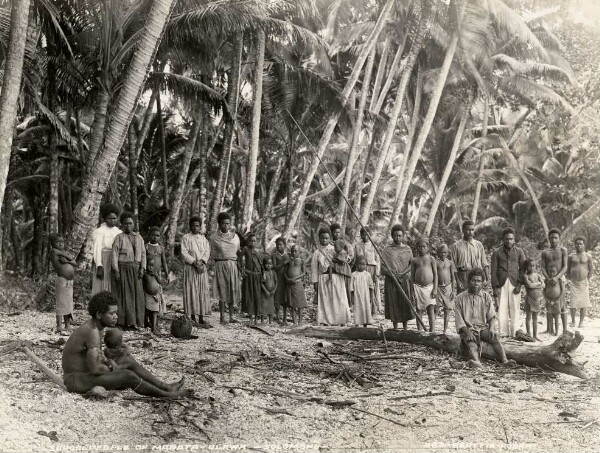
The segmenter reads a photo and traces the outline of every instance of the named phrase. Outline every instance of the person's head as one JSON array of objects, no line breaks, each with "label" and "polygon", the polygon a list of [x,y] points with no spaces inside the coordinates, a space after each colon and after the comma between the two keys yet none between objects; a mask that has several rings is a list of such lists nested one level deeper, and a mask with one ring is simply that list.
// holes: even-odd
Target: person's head
[{"label": "person's head", "polygon": [[92,296],[88,305],[88,312],[95,321],[99,322],[102,327],[115,327],[117,320],[117,301],[115,297],[111,292],[106,291],[102,291]]},{"label": "person's head", "polygon": [[108,227],[115,227],[119,218],[120,210],[116,205],[111,203],[107,203],[101,207],[101,217]]},{"label": "person's head", "polygon": [[318,234],[319,238],[319,242],[321,246],[326,246],[330,244],[331,238],[331,234],[329,229],[327,228],[321,228]]},{"label": "person's head", "polygon": [[256,243],[256,235],[253,233],[249,233],[246,237],[246,247],[252,249],[255,247]]},{"label": "person's head", "polygon": [[575,238],[574,242],[575,248],[577,253],[581,253],[585,252],[586,242],[584,237],[580,236],[579,236]]},{"label": "person's head", "polygon": [[123,331],[119,328],[113,328],[107,330],[104,337],[104,342],[107,348],[116,349],[114,348],[119,348],[122,346],[123,336]]},{"label": "person's head", "polygon": [[271,257],[270,256],[266,256],[263,261],[263,267],[267,270],[271,270],[273,267],[273,262]]},{"label": "person's head", "polygon": [[337,223],[332,223],[330,226],[331,236],[333,241],[336,241],[342,237],[342,232],[341,225]]},{"label": "person's head", "polygon": [[285,250],[286,241],[285,240],[283,237],[278,237],[275,242],[276,244],[276,248],[279,253],[283,253]]},{"label": "person's head", "polygon": [[300,255],[300,251],[298,246],[297,245],[293,245],[290,250],[290,256],[295,259],[299,257]]},{"label": "person's head", "polygon": [[59,234],[57,233],[53,233],[49,235],[49,240],[51,247],[59,250],[63,250],[64,248],[64,238]]},{"label": "person's head", "polygon": [[553,228],[549,230],[548,237],[548,241],[550,245],[551,248],[555,248],[558,246],[560,239],[561,234],[560,230],[556,228]]},{"label": "person's head", "polygon": [[420,237],[417,241],[416,243],[417,249],[419,256],[424,256],[428,254],[429,248],[429,243],[428,239],[424,237]]},{"label": "person's head", "polygon": [[154,226],[149,229],[149,234],[148,238],[150,244],[158,244],[161,238],[161,235],[160,228],[156,226]]},{"label": "person's head", "polygon": [[366,270],[367,262],[365,257],[361,255],[356,260],[356,267],[358,271],[362,271],[361,272]]},{"label": "person's head", "polygon": [[480,292],[482,288],[485,277],[485,273],[483,269],[479,268],[472,268],[468,273],[468,289],[470,293],[476,294]]},{"label": "person's head", "polygon": [[505,248],[510,249],[514,246],[515,242],[515,231],[514,229],[509,227],[503,230],[503,234],[502,236],[503,240],[503,244]]},{"label": "person's head", "polygon": [[398,224],[397,224],[392,227],[391,232],[392,239],[394,244],[399,245],[402,243],[403,238],[404,234],[404,230],[402,226]]},{"label": "person's head", "polygon": [[333,244],[336,253],[340,253],[340,252],[344,251],[345,247],[345,243],[343,240],[339,239],[337,240],[335,240]]},{"label": "person's head", "polygon": [[199,234],[201,230],[202,224],[202,219],[198,216],[192,216],[189,220],[189,224],[190,232],[193,234]]},{"label": "person's head", "polygon": [[447,245],[444,243],[443,243],[439,245],[437,249],[437,254],[440,260],[444,260],[448,257],[449,253],[449,249]]},{"label": "person's head", "polygon": [[474,236],[474,229],[475,231],[474,222],[471,220],[466,220],[462,223],[462,227],[463,237],[465,240],[469,240],[473,238]]},{"label": "person's head", "polygon": [[217,218],[217,222],[219,226],[219,230],[223,233],[226,233],[230,231],[231,225],[231,215],[225,212],[222,212],[218,214]]},{"label": "person's head", "polygon": [[367,227],[363,227],[365,228],[361,228],[360,233],[361,240],[366,243],[368,240],[368,231]]},{"label": "person's head", "polygon": [[133,231],[134,227],[134,221],[133,214],[132,214],[128,212],[123,212],[120,217],[120,222],[124,233],[130,233]]},{"label": "person's head", "polygon": [[530,274],[534,272],[534,260],[529,258],[524,261],[524,266],[526,270],[527,273]]},{"label": "person's head", "polygon": [[549,277],[553,277],[557,275],[558,273],[558,266],[553,262],[549,262],[547,265],[547,273]]}]

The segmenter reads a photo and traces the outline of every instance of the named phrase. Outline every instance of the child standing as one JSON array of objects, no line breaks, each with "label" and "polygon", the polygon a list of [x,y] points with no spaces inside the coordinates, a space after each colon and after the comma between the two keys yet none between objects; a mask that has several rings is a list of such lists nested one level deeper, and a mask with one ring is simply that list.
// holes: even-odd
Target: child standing
[{"label": "child standing", "polygon": [[285,240],[282,236],[276,239],[276,250],[272,253],[271,257],[273,261],[273,267],[277,275],[277,286],[274,297],[275,317],[276,322],[280,322],[280,308],[283,307],[283,319],[284,323],[287,323],[286,316],[286,309],[288,305],[286,294],[286,283],[284,275],[286,266],[290,259],[290,257],[286,251],[286,245]]},{"label": "child standing", "polygon": [[[545,283],[544,296],[546,303],[546,309],[549,316],[551,316],[551,324],[548,325],[548,332],[554,336],[558,335],[558,331],[559,317],[562,318],[563,332],[566,332],[567,317],[565,303],[565,294],[563,278],[555,279],[558,273],[558,266],[553,262],[547,263],[547,270],[548,278]],[[553,286],[548,282],[554,278],[557,283]]]},{"label": "child standing", "polygon": [[[429,331],[434,333],[435,325],[435,314],[437,290],[438,283],[437,266],[435,259],[429,255],[428,242],[426,238],[420,238],[417,243],[418,256],[412,259],[411,264],[411,274],[414,290],[416,305],[420,316],[427,310],[429,320]],[[417,328],[421,330],[419,323]]]},{"label": "child standing", "polygon": [[240,256],[241,265],[243,280],[242,289],[243,305],[252,322],[256,323],[259,312],[259,308],[261,296],[262,256],[256,249],[256,236],[251,232],[246,239],[246,244]]},{"label": "child standing", "polygon": [[[304,288],[305,268],[304,260],[300,256],[300,248],[296,245],[292,245],[290,252],[290,259],[286,266],[284,274],[286,285],[286,298],[292,313],[292,321],[294,325],[302,323],[303,309],[307,307],[306,297]],[[286,309],[285,305],[283,310],[284,318],[284,325],[286,325]]]},{"label": "child standing", "polygon": [[356,260],[356,271],[352,273],[350,286],[351,294],[351,303],[354,308],[354,322],[357,327],[362,324],[364,328],[373,323],[371,315],[371,307],[374,296],[374,286],[372,276],[366,269],[367,262],[364,256],[359,256]]},{"label": "child standing", "polygon": [[270,325],[272,321],[272,315],[275,314],[274,297],[278,283],[278,278],[276,273],[273,269],[273,262],[271,256],[266,256],[263,262],[264,271],[263,272],[261,282],[262,295],[258,312],[262,324],[264,321],[264,315],[268,316],[268,321]]},{"label": "child standing", "polygon": [[533,338],[537,341],[541,341],[537,336],[537,316],[541,309],[541,304],[543,297],[544,282],[542,276],[534,270],[534,265],[533,260],[527,259],[524,263],[526,271],[524,275],[524,283],[526,290],[525,304],[526,318],[526,326],[527,334],[531,336],[530,321],[532,321],[533,333]]},{"label": "child standing", "polygon": [[443,334],[445,335],[447,331],[449,317],[449,313],[455,309],[454,299],[456,292],[456,282],[455,275],[457,271],[453,261],[448,258],[449,254],[449,247],[445,244],[440,244],[437,250],[437,258],[436,263],[437,267],[438,285],[437,298],[438,308],[443,308],[444,314]]},{"label": "child standing", "polygon": [[160,230],[157,226],[150,229],[149,241],[146,245],[147,268],[143,278],[143,284],[145,295],[146,323],[146,327],[150,327],[153,333],[158,334],[158,324],[157,319],[159,314],[163,314],[165,310],[165,305],[162,290],[162,286],[161,269],[164,270],[165,276],[168,276],[169,270],[163,247],[159,244],[160,236]]},{"label": "child standing", "polygon": [[64,250],[64,239],[59,235],[55,233],[50,235],[51,253],[50,258],[54,269],[57,274],[55,281],[56,315],[56,332],[64,336],[69,336],[70,324],[72,319],[73,303],[73,283],[75,268],[77,264]]}]

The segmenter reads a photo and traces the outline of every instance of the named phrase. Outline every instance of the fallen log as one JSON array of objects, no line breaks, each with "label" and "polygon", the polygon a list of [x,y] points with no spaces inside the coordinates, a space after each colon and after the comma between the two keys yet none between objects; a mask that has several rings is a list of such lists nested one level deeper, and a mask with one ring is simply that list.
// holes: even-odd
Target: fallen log
[{"label": "fallen log", "polygon": [[[516,363],[532,367],[546,369],[571,375],[584,379],[590,378],[581,365],[575,363],[570,353],[576,350],[583,340],[583,336],[578,332],[565,332],[550,345],[536,345],[521,343],[503,343],[508,359],[513,359]],[[302,328],[292,329],[286,333],[290,334],[332,340],[383,340],[383,331],[379,329],[355,327],[346,328],[338,327],[320,327],[309,326]],[[385,340],[414,344],[418,344],[455,354],[459,351],[460,337],[455,334],[446,335],[421,333],[413,330],[406,331],[389,329],[385,331]],[[482,356],[487,359],[495,360],[496,356],[491,345],[483,342]]]}]

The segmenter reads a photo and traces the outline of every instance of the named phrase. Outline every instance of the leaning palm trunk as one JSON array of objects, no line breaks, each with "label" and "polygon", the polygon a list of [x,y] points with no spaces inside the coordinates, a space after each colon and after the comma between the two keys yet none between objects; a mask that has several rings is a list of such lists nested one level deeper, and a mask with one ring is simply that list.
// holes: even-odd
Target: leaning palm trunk
[{"label": "leaning palm trunk", "polygon": [[0,211],[2,206],[8,173],[16,117],[21,83],[21,79],[27,33],[30,0],[12,1],[11,12],[11,20],[8,49],[4,63],[4,73],[0,101],[0,147]]},{"label": "leaning palm trunk", "polygon": [[162,113],[162,108],[160,91],[159,89],[156,101],[158,125],[157,124],[160,145],[161,153],[162,172],[163,184],[163,200],[165,209],[169,209],[170,200],[169,199],[168,171],[167,166],[167,154],[166,149],[164,121]]},{"label": "leaning palm trunk", "polygon": [[89,230],[94,224],[97,218],[101,199],[107,187],[110,176],[114,168],[137,104],[141,95],[149,69],[161,39],[165,24],[171,13],[174,0],[154,0],[146,19],[145,26],[139,38],[137,49],[133,56],[128,68],[122,88],[112,110],[110,121],[104,140],[104,147],[97,157],[89,177],[84,182],[79,200],[74,210],[74,217],[72,227],[69,236],[69,251],[74,254],[78,254]]},{"label": "leaning palm trunk", "polygon": [[465,1],[458,1],[457,10],[458,26],[446,51],[443,63],[437,81],[430,99],[428,110],[418,135],[407,165],[406,173],[403,177],[403,182],[402,189],[397,201],[400,207],[404,206],[410,183],[414,174],[417,164],[433,123],[445,84],[458,44],[460,26],[465,10]]},{"label": "leaning palm trunk", "polygon": [[130,124],[129,131],[129,141],[127,145],[128,157],[129,188],[130,194],[130,206],[134,219],[134,226],[136,231],[139,231],[139,218],[138,195],[137,173],[138,163],[138,157],[136,153],[136,147],[137,139],[134,126]]},{"label": "leaning palm trunk", "polygon": [[[364,112],[368,97],[372,72],[374,64],[376,47],[374,47],[366,63],[357,113],[357,117],[354,125],[347,165],[343,185],[343,194],[345,199],[348,199],[350,190],[354,167],[358,158],[360,141],[360,135],[363,126]],[[342,231],[345,231],[346,213],[347,208],[346,203],[341,203],[338,217],[338,221],[342,227]]]},{"label": "leaning palm trunk", "polygon": [[106,126],[107,113],[110,99],[110,93],[102,86],[97,94],[94,107],[94,119],[91,127],[90,144],[85,167],[86,174],[88,177],[94,166],[94,162],[101,147],[105,132]]},{"label": "leaning palm trunk", "polygon": [[182,165],[178,175],[177,184],[174,191],[173,196],[166,235],[166,247],[170,255],[174,247],[180,210],[183,203],[184,195],[184,190],[186,186],[186,180],[188,175],[191,162],[196,146],[196,142],[200,132],[202,124],[201,117],[202,116],[201,107],[195,111],[192,127],[189,134],[188,143],[186,144],[182,158]]},{"label": "leaning palm trunk", "polygon": [[[324,154],[329,144],[331,137],[339,119],[341,112],[336,112],[330,116],[316,151],[316,156],[314,156],[311,162],[310,167],[286,225],[286,236],[288,236],[298,220],[306,198],[319,165],[320,160]],[[353,89],[358,79],[363,67],[385,24],[392,8],[395,0],[388,0],[382,10],[375,26],[368,37],[354,66],[351,74],[341,94],[341,102],[345,104],[348,100]]]},{"label": "leaning palm trunk", "polygon": [[231,116],[226,125],[223,138],[223,148],[216,188],[214,193],[208,231],[209,235],[217,229],[217,217],[222,208],[223,200],[227,183],[235,129],[237,118],[239,92],[240,88],[239,85],[243,47],[243,33],[236,36],[234,45],[233,56],[230,79],[228,86],[228,105]]},{"label": "leaning palm trunk", "polygon": [[377,162],[371,181],[371,185],[361,213],[361,224],[368,224],[373,202],[379,186],[379,181],[389,153],[397,124],[402,108],[406,89],[409,81],[418,55],[423,45],[427,29],[427,24],[428,18],[426,12],[421,9],[419,13],[417,28],[400,82],[386,132],[381,150],[381,154]]},{"label": "leaning palm trunk", "polygon": [[148,105],[144,113],[140,131],[136,141],[135,152],[136,158],[139,158],[141,152],[145,141],[151,126],[151,122],[153,117],[153,109],[157,99],[158,95],[158,89],[154,89],[149,100]]},{"label": "leaning palm trunk", "polygon": [[397,175],[394,202],[394,207],[390,219],[388,229],[391,229],[393,225],[397,222],[402,207],[399,202],[400,194],[402,190],[402,186],[404,181],[404,174],[406,170],[407,164],[417,128],[421,106],[423,83],[423,77],[420,64],[417,69],[417,84],[415,98],[410,126],[409,134],[406,142],[404,155],[402,161],[401,168]]},{"label": "leaning palm trunk", "polygon": [[242,231],[249,231],[252,223],[252,219],[253,211],[259,149],[259,141],[261,118],[262,92],[263,90],[263,77],[265,50],[265,31],[258,31],[257,44],[257,59],[255,71],[255,80],[252,119],[252,127],[250,151],[248,158],[246,189],[242,227]]},{"label": "leaning palm trunk", "polygon": [[489,95],[485,93],[483,118],[481,135],[482,139],[482,143],[479,163],[476,187],[471,217],[472,222],[476,222],[482,187],[482,182],[485,165],[486,155],[485,151],[486,147],[486,143],[485,139],[487,138],[488,130],[489,104]]},{"label": "leaning palm trunk", "polygon": [[263,239],[263,248],[267,247],[266,246],[266,238],[267,232],[272,223],[273,208],[275,203],[275,199],[280,187],[282,179],[285,161],[285,157],[280,157],[278,161],[276,169],[274,174],[270,181],[271,182],[267,197],[267,200],[264,212],[264,216],[266,219],[266,224]]},{"label": "leaning palm trunk", "polygon": [[50,187],[48,211],[48,227],[50,233],[58,233],[59,229],[59,223],[58,219],[59,211],[59,180],[60,168],[56,138],[56,133],[52,130],[49,134],[50,164]]},{"label": "leaning palm trunk", "polygon": [[464,133],[470,112],[470,102],[464,109],[455,137],[452,148],[441,179],[430,211],[429,216],[424,232],[427,237],[430,234],[446,187],[446,185],[451,174]]}]

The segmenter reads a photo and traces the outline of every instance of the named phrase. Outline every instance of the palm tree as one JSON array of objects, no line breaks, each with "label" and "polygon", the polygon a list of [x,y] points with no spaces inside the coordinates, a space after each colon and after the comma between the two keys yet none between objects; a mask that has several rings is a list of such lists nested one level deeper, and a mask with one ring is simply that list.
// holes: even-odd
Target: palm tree
[{"label": "palm tree", "polygon": [[109,178],[115,166],[136,106],[142,91],[153,59],[163,33],[164,27],[171,13],[174,0],[154,0],[152,4],[143,29],[140,34],[136,52],[133,56],[125,77],[123,85],[115,102],[108,128],[104,137],[104,147],[95,160],[91,174],[82,187],[80,199],[76,205],[73,214],[73,222],[69,236],[69,249],[71,253],[78,254],[89,229],[93,226],[98,214],[100,202],[103,194],[107,187]]},{"label": "palm tree", "polygon": [[9,167],[14,127],[17,114],[18,100],[21,84],[21,79],[27,35],[30,0],[12,2],[11,17],[7,57],[4,64],[4,71],[0,101],[0,134],[3,138],[0,142],[0,213],[3,201]]}]

